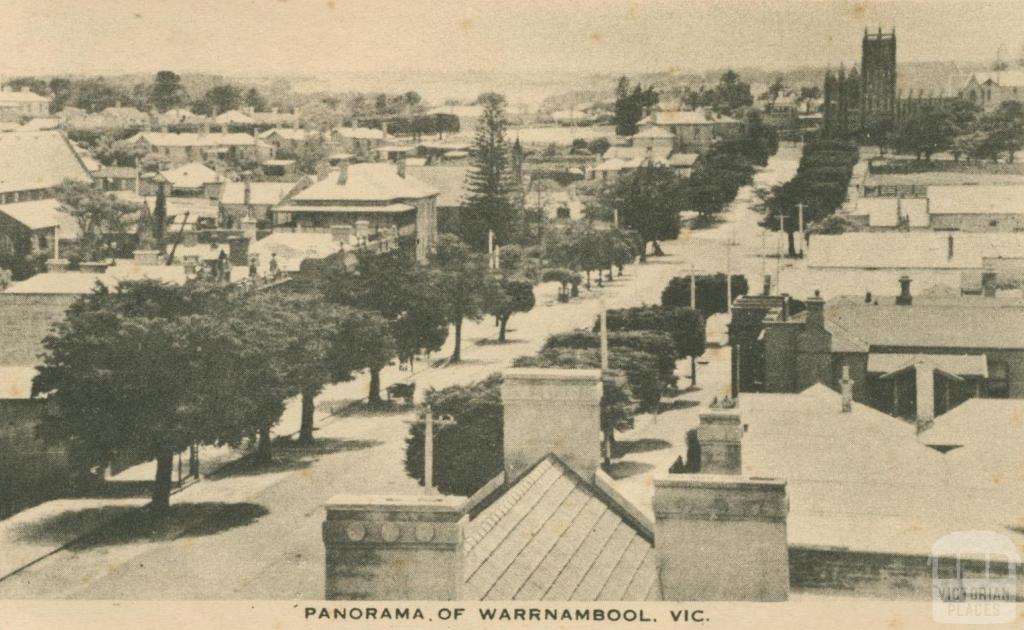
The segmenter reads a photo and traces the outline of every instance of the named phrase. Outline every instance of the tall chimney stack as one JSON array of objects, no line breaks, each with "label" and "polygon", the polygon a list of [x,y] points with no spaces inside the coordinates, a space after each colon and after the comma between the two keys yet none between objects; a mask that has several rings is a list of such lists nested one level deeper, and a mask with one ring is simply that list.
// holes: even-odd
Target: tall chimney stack
[{"label": "tall chimney stack", "polygon": [[653,504],[655,519],[654,550],[662,597],[666,601],[783,601],[788,598],[789,570],[787,525],[788,505],[785,480],[746,477],[741,474],[739,446],[743,432],[739,408],[720,406],[702,414],[698,435],[701,453],[700,474],[669,474],[655,478]]},{"label": "tall chimney stack", "polygon": [[503,438],[506,483],[511,484],[535,464],[549,454],[553,454],[585,480],[591,481],[601,460],[600,445],[600,406],[603,390],[600,369],[559,369],[515,368],[504,371],[501,394],[504,411]]},{"label": "tall chimney stack", "polygon": [[852,410],[853,394],[853,388],[854,382],[850,377],[850,370],[848,365],[843,365],[842,370],[842,377],[840,381],[841,401],[841,413],[850,413]]},{"label": "tall chimney stack", "polygon": [[410,495],[389,497],[369,496],[337,496],[328,501],[322,535],[326,550],[325,598],[331,600],[422,600],[443,601],[458,600],[463,579],[465,529],[468,517],[463,514],[464,499],[459,497]]}]

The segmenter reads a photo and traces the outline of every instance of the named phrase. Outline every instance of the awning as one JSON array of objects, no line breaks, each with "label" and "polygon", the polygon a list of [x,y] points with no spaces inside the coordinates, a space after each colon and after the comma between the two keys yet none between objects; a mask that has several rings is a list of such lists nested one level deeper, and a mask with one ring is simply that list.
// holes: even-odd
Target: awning
[{"label": "awning", "polygon": [[867,371],[871,373],[882,374],[886,376],[903,371],[921,362],[930,364],[940,371],[957,376],[979,376],[984,378],[988,376],[987,363],[985,356],[980,354],[976,355],[917,354],[881,353],[869,353]]}]

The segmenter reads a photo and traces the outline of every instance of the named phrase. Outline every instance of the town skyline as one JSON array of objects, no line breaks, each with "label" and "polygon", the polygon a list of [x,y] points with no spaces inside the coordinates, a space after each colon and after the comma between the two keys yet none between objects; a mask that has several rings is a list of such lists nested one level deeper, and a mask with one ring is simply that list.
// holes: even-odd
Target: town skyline
[{"label": "town skyline", "polygon": [[[857,59],[860,31],[895,30],[901,35],[901,62],[942,61],[975,62],[992,61],[1000,50],[1008,62],[1020,55],[1024,18],[1013,2],[776,2],[754,6],[749,3],[604,2],[575,5],[570,12],[562,2],[546,5],[531,1],[505,6],[475,1],[410,6],[393,2],[248,2],[240,0],[190,7],[191,20],[180,20],[180,7],[142,1],[128,5],[104,1],[83,5],[13,0],[9,10],[22,28],[6,34],[9,52],[0,63],[1,74],[100,74],[150,72],[166,68],[195,73],[320,75],[373,72],[498,73],[514,65],[518,73],[698,73],[726,67],[760,67],[770,71],[836,64]],[[300,41],[288,35],[301,27],[309,35]],[[956,19],[970,10],[970,24]]]}]

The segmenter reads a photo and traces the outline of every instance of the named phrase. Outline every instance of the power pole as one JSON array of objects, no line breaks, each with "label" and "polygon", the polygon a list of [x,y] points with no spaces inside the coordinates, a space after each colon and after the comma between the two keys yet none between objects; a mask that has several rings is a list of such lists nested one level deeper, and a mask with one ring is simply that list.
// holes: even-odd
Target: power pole
[{"label": "power pole", "polygon": [[433,433],[434,419],[432,410],[429,406],[426,408],[425,421],[424,446],[424,480],[425,494],[432,495],[434,490],[433,485],[433,457],[434,453],[433,444]]},{"label": "power pole", "polygon": [[804,231],[804,221],[803,214],[804,206],[802,203],[798,203],[798,224],[800,239],[800,243],[799,256],[802,258],[804,254],[804,246],[805,242]]},{"label": "power pole", "polygon": [[600,355],[602,372],[607,372],[609,368],[607,312],[603,297],[600,302]]},{"label": "power pole", "polygon": [[782,238],[785,233],[785,217],[780,215],[780,228],[779,237],[777,240],[777,259],[776,282],[776,290],[781,296],[781,272],[782,250]]},{"label": "power pole", "polygon": [[696,282],[695,267],[694,263],[691,263],[690,284],[690,308],[696,310],[696,291],[695,284]]},{"label": "power pole", "polygon": [[727,245],[726,275],[727,293],[727,314],[731,315],[732,290],[731,283],[731,251],[732,243],[731,239]]}]

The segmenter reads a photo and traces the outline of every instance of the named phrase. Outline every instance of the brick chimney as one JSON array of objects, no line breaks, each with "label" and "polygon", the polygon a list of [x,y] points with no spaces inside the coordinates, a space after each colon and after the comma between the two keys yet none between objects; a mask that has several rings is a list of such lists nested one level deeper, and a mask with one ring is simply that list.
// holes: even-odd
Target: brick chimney
[{"label": "brick chimney", "polygon": [[997,277],[997,273],[993,271],[983,271],[981,277],[982,291],[983,297],[996,297],[997,289],[996,283]]},{"label": "brick chimney", "polygon": [[343,495],[332,498],[326,506],[326,515],[322,527],[322,535],[326,550],[325,598],[329,600],[426,600],[439,601],[458,600],[463,577],[465,527],[468,519],[462,512],[463,499],[458,497],[413,495],[388,497]]},{"label": "brick chimney", "polygon": [[787,527],[788,504],[785,480],[750,478],[735,475],[669,474],[654,479],[655,557],[663,601],[783,601],[788,598],[789,574]]},{"label": "brick chimney", "polygon": [[503,436],[506,483],[512,484],[531,467],[549,454],[553,454],[583,478],[591,482],[601,460],[600,445],[600,406],[603,390],[600,369],[559,369],[515,368],[504,371],[501,395],[504,413]]},{"label": "brick chimney", "polygon": [[850,370],[848,365],[843,365],[842,370],[842,377],[840,381],[841,405],[841,413],[850,413],[852,410],[853,394],[853,388],[854,382],[850,377]]},{"label": "brick chimney", "polygon": [[699,414],[699,424],[697,428],[697,438],[700,448],[700,472],[704,474],[727,475],[739,475],[742,471],[741,442],[744,430],[741,421],[738,408],[710,407],[708,410]]},{"label": "brick chimney", "polygon": [[807,313],[806,322],[808,326],[812,326],[819,329],[824,328],[824,310],[825,300],[820,297],[820,291],[815,289],[815,294],[806,300],[805,304]]},{"label": "brick chimney", "polygon": [[912,305],[911,282],[911,278],[905,275],[900,277],[899,281],[900,287],[900,293],[895,300],[895,304],[904,306],[908,306]]},{"label": "brick chimney", "polygon": [[348,162],[343,160],[339,162],[338,167],[338,173],[336,181],[338,185],[346,185],[348,176],[348,169],[349,167]]},{"label": "brick chimney", "polygon": [[406,168],[407,164],[405,155],[403,153],[397,161],[396,169],[398,174],[401,178],[406,178]]}]

